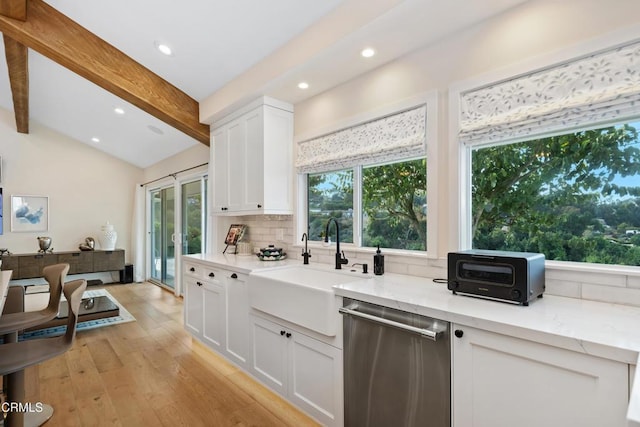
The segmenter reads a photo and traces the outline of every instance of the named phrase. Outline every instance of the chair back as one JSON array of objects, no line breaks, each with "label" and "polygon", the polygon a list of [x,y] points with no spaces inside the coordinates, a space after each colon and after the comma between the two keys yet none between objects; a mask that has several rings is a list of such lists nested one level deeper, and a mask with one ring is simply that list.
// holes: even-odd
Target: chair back
[{"label": "chair back", "polygon": [[61,337],[69,347],[72,345],[75,336],[81,301],[82,303],[82,296],[87,286],[87,281],[84,279],[79,279],[66,283],[63,288],[63,291],[68,304],[68,321],[65,335]]},{"label": "chair back", "polygon": [[48,282],[50,289],[49,303],[45,311],[55,311],[56,315],[58,313],[59,305],[61,298],[63,285],[70,267],[68,263],[59,263],[61,264],[50,265],[43,268],[43,275],[46,281]]}]

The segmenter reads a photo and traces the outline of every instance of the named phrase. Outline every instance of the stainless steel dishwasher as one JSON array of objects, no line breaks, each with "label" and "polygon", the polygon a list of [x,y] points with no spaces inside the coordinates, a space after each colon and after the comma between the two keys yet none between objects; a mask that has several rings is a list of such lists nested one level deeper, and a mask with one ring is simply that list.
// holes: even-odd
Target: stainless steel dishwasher
[{"label": "stainless steel dishwasher", "polygon": [[451,375],[449,322],[351,299],[344,298],[344,304],[339,310],[344,316],[344,373],[345,427],[403,426],[446,427],[451,425],[450,404]]}]

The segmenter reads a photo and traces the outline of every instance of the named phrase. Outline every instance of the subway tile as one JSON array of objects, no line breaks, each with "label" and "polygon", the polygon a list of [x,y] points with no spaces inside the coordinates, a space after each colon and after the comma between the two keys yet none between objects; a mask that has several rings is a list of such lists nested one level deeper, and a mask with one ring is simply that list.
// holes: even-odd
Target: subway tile
[{"label": "subway tile", "polygon": [[582,284],[582,298],[585,299],[598,301],[636,306],[640,306],[640,290],[638,289],[611,287],[613,286],[605,286],[589,284]]},{"label": "subway tile", "polygon": [[546,288],[545,289],[545,294],[575,298],[581,298],[582,286],[580,283],[576,282],[565,281],[550,279],[546,279],[545,284]]}]

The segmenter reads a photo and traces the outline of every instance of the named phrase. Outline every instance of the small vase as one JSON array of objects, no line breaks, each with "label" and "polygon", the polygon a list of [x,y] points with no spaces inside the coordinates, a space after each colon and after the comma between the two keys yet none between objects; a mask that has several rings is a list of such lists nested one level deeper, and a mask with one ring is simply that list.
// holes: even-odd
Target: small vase
[{"label": "small vase", "polygon": [[101,249],[106,250],[111,250],[115,249],[115,245],[117,240],[117,233],[114,229],[114,226],[107,221],[107,223],[101,227],[101,232],[100,239]]}]

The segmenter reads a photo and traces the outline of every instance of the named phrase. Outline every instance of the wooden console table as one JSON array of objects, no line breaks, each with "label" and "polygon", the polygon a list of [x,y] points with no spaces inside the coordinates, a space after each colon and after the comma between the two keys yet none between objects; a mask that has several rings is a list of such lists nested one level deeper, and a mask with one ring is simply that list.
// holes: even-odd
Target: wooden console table
[{"label": "wooden console table", "polygon": [[37,278],[42,277],[42,269],[46,266],[61,263],[67,263],[71,266],[68,274],[96,273],[97,272],[118,271],[124,269],[125,263],[125,255],[123,249],[116,249],[112,250],[76,251],[49,253],[15,254],[2,256],[2,263],[1,270],[13,270],[12,279],[20,279]]}]

